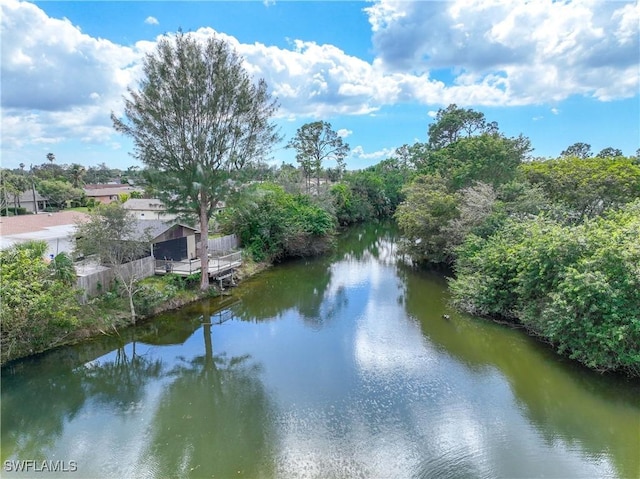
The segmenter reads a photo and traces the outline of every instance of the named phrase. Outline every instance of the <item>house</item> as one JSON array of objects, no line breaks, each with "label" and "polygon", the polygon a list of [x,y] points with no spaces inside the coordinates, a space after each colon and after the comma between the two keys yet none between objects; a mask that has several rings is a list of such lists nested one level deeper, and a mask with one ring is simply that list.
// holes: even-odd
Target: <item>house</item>
[{"label": "house", "polygon": [[123,207],[132,213],[136,219],[143,220],[160,220],[167,221],[176,219],[177,215],[167,212],[164,203],[157,199],[128,199],[123,205]]},{"label": "house", "polygon": [[127,184],[88,184],[84,186],[85,196],[87,200],[92,199],[97,202],[107,204],[119,200],[119,194],[130,194],[133,192],[143,193],[143,190],[140,189]]},{"label": "house", "polygon": [[43,211],[45,208],[47,199],[41,195],[36,189],[35,194],[35,203],[34,200],[34,191],[31,189],[21,193],[17,198],[11,195],[7,197],[7,206],[10,211],[20,207],[25,208],[28,212],[35,213],[39,211]]}]

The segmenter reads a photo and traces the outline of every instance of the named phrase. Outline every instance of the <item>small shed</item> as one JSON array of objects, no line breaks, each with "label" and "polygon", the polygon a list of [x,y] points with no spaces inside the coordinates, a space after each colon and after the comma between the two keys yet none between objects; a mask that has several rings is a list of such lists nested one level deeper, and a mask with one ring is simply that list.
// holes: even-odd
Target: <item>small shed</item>
[{"label": "small shed", "polygon": [[195,228],[180,223],[157,220],[141,220],[137,219],[137,228],[140,233],[147,231],[151,234],[152,254],[156,259],[168,259],[174,261],[179,261],[187,259],[195,259],[197,255],[196,246],[197,242],[200,241],[200,232]]}]

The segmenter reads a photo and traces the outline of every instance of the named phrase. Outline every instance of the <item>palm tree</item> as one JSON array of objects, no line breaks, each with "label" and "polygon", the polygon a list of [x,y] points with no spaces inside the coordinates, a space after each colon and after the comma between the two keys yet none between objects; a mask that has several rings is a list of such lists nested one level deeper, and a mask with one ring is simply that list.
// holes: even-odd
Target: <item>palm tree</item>
[{"label": "palm tree", "polygon": [[55,155],[51,152],[46,155],[47,160],[49,160],[50,164],[54,164],[53,163],[55,160]]},{"label": "palm tree", "polygon": [[84,184],[83,180],[84,174],[85,176],[86,171],[85,167],[79,164],[73,163],[70,170],[72,182],[74,188],[80,188]]}]

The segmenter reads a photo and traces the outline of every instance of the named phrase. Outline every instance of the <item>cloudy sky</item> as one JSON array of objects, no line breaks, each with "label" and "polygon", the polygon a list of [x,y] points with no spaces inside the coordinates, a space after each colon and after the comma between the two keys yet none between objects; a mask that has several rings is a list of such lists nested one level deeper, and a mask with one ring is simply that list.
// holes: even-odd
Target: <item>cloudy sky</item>
[{"label": "cloudy sky", "polygon": [[[481,111],[508,136],[523,134],[531,139],[537,156],[557,156],[564,148],[578,141],[591,144],[594,152],[611,145],[631,156],[639,146],[640,8],[638,2],[610,1],[503,1],[493,0],[330,2],[303,1],[229,2],[73,2],[0,0],[2,56],[1,75],[1,167],[44,163],[46,154],[53,151],[59,163],[99,164],[122,168],[135,164],[130,141],[113,130],[109,115],[122,113],[122,95],[139,81],[141,60],[161,36],[181,29],[203,39],[211,34],[227,40],[244,57],[247,70],[266,81],[281,105],[277,120],[286,141],[306,122],[326,119],[347,141],[353,149],[347,162],[349,169],[361,168],[389,157],[398,146],[426,140],[426,131],[437,109],[452,103]],[[293,161],[294,154],[280,145],[273,151],[273,161]]]}]

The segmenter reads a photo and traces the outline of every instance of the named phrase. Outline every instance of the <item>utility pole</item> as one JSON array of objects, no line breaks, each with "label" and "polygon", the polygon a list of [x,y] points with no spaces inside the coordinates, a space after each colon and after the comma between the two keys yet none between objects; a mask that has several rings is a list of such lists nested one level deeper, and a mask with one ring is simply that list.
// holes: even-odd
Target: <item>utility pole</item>
[{"label": "utility pole", "polygon": [[31,178],[34,207],[34,213],[38,215],[38,205],[36,197],[35,186],[34,175],[33,170],[33,166],[31,163],[30,168]]}]

